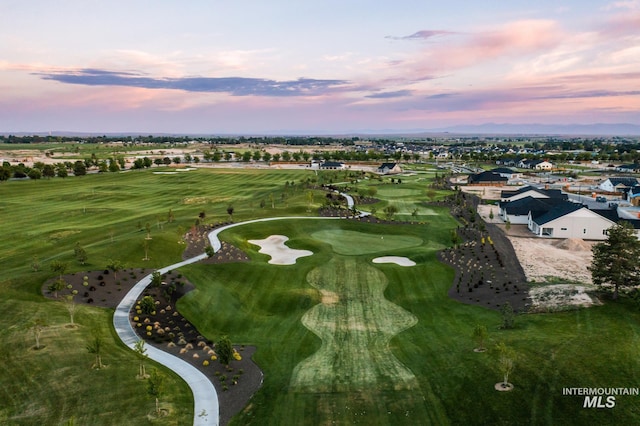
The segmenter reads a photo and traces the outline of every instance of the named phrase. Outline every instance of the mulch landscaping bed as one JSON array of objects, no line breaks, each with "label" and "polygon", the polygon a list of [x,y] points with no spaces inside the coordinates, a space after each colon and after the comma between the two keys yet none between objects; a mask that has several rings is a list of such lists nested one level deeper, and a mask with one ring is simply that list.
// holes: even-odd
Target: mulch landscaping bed
[{"label": "mulch landscaping bed", "polygon": [[515,312],[527,312],[530,306],[529,288],[524,271],[520,264],[510,241],[503,231],[493,224],[486,223],[476,214],[478,197],[462,194],[458,201],[450,200],[449,205],[454,216],[463,223],[456,231],[459,242],[456,248],[445,249],[439,253],[440,260],[452,266],[455,270],[454,282],[448,293],[450,297],[461,302],[499,310],[508,301]]},{"label": "mulch landscaping bed", "polygon": [[[228,368],[212,357],[215,346],[214,342],[207,339],[175,309],[176,301],[195,287],[177,271],[170,271],[162,277],[163,284],[158,287],[149,286],[141,296],[139,302],[145,296],[151,296],[157,308],[154,314],[137,313],[135,307],[130,314],[132,324],[137,333],[148,344],[155,346],[188,362],[205,374],[214,385],[218,394],[220,409],[220,424],[227,424],[231,418],[246,406],[252,396],[261,387],[263,376],[262,371],[251,359],[257,348],[250,346],[233,346],[241,360],[232,359]],[[139,280],[155,271],[153,269],[123,269],[115,273],[109,270],[97,271],[89,271],[62,276],[68,287],[59,291],[57,295],[59,300],[70,294],[75,294],[75,303],[115,309],[122,298]],[[193,229],[185,239],[187,243],[183,257],[189,258],[202,253],[209,241],[201,237],[209,232],[214,226]],[[248,261],[248,257],[242,251],[226,243],[222,243],[222,248],[213,256],[202,261],[206,263],[215,263]],[[49,286],[60,277],[54,277],[43,284],[42,291],[45,296],[55,300],[55,293],[49,290]],[[147,327],[151,327],[151,335],[147,335]]]}]

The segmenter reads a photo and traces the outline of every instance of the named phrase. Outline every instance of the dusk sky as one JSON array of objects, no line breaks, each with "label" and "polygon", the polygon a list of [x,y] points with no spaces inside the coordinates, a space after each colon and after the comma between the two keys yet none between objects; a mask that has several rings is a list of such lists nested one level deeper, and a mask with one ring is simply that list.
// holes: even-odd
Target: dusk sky
[{"label": "dusk sky", "polygon": [[48,131],[178,133],[324,133],[432,129],[464,124],[501,123],[587,124],[594,123],[640,123],[640,0],[616,1],[573,0],[450,1],[401,0],[387,1],[340,0],[258,1],[178,0],[1,0],[0,9],[0,132],[43,132]]}]

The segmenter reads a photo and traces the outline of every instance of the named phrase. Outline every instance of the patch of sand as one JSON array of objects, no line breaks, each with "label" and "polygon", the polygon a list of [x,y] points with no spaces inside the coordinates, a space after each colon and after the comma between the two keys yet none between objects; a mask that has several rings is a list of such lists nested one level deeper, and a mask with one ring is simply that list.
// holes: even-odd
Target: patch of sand
[{"label": "patch of sand", "polygon": [[509,237],[520,263],[523,268],[528,281],[547,282],[553,277],[586,284],[592,284],[591,272],[587,268],[591,264],[593,256],[591,249],[595,242],[589,242],[577,239],[557,240],[552,239]]},{"label": "patch of sand", "polygon": [[407,267],[416,265],[416,263],[409,259],[405,257],[393,256],[382,256],[384,257],[379,257],[372,260],[373,263],[394,263],[400,266]]},{"label": "patch of sand", "polygon": [[532,287],[529,292],[533,311],[540,310],[546,311],[551,310],[555,310],[569,306],[578,307],[587,307],[593,305],[595,301],[586,293],[587,287],[567,284],[559,284],[557,285],[551,285],[540,287]]},{"label": "patch of sand", "polygon": [[288,239],[288,237],[280,235],[271,235],[265,239],[259,240],[248,240],[249,243],[256,245],[260,247],[259,253],[268,254],[271,258],[268,263],[270,264],[283,265],[291,265],[295,264],[298,258],[312,255],[313,252],[306,250],[291,249],[284,244]]}]

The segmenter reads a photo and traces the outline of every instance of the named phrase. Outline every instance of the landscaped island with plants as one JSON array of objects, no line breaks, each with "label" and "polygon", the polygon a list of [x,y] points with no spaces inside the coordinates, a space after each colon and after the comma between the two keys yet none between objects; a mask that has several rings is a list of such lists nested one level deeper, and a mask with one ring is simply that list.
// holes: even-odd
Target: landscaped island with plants
[{"label": "landscaped island with plants", "polygon": [[[631,300],[623,298],[587,308],[540,314],[528,313],[528,285],[507,240],[473,213],[476,200],[442,186],[440,171],[428,165],[415,164],[412,171],[394,179],[357,171],[320,171],[287,169],[199,168],[178,173],[168,168],[0,183],[0,201],[3,269],[0,278],[1,339],[0,422],[7,424],[191,424],[195,415],[188,386],[169,370],[144,358],[144,347],[134,352],[119,341],[112,327],[113,302],[142,276],[207,250],[206,233],[224,223],[271,217],[291,218],[236,226],[220,233],[223,249],[204,260],[158,276],[130,316],[144,343],[169,350],[209,372],[221,398],[221,422],[240,425],[287,424],[634,424],[640,421],[640,400],[635,396],[620,396],[612,409],[583,408],[584,396],[564,395],[563,388],[636,388],[640,382],[639,336],[640,312]],[[285,236],[284,248],[306,251],[289,264],[270,262],[275,256],[260,251],[272,236]],[[357,210],[375,213],[376,219],[356,216],[326,185],[355,196]],[[378,263],[373,260],[388,257],[409,261]],[[250,390],[234,397],[234,386]],[[231,355],[228,368],[219,360]]]}]

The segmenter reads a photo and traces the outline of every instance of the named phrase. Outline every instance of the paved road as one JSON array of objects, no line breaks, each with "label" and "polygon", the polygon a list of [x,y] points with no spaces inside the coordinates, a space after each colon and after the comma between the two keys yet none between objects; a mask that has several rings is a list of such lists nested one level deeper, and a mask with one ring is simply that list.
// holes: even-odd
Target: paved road
[{"label": "paved road", "polygon": [[[155,360],[173,371],[184,379],[192,391],[194,400],[194,426],[219,425],[219,404],[215,388],[207,377],[190,364],[175,356],[149,345],[146,347],[149,358]],[[141,339],[135,332],[129,320],[129,313],[144,290],[151,282],[151,273],[140,280],[124,297],[116,308],[113,319],[113,324],[116,332],[120,338],[133,351],[136,342]],[[221,247],[221,243],[218,237],[219,233],[233,227],[255,223],[268,221],[292,219],[342,219],[338,217],[273,217],[235,223],[214,229],[208,236],[212,247],[216,253]],[[162,274],[188,264],[194,263],[207,258],[206,254],[200,255],[158,270]],[[353,198],[346,194],[341,193],[347,200],[348,208],[353,208],[354,203]]]}]

